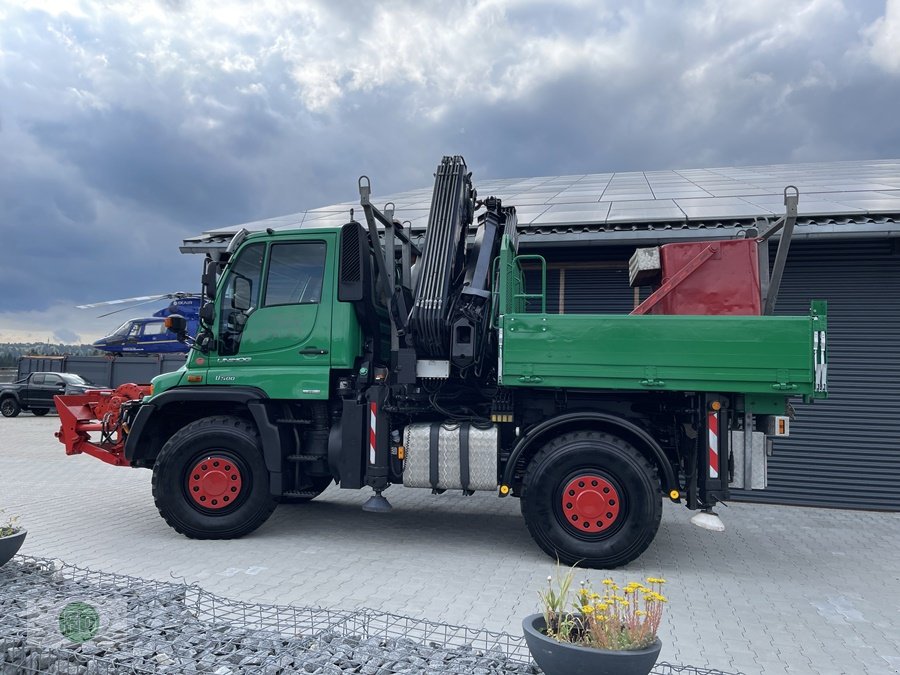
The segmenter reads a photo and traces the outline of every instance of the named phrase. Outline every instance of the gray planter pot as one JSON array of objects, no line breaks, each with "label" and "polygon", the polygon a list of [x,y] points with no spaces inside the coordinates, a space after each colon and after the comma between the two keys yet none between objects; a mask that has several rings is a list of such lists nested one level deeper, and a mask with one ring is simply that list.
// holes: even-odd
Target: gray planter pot
[{"label": "gray planter pot", "polygon": [[6,564],[17,553],[25,539],[27,532],[24,528],[14,534],[4,537],[0,537],[0,567]]},{"label": "gray planter pot", "polygon": [[606,650],[579,646],[560,642],[544,634],[546,627],[543,614],[533,614],[523,620],[524,637],[534,660],[546,675],[648,675],[657,661],[662,645],[659,639],[651,646],[642,650]]}]

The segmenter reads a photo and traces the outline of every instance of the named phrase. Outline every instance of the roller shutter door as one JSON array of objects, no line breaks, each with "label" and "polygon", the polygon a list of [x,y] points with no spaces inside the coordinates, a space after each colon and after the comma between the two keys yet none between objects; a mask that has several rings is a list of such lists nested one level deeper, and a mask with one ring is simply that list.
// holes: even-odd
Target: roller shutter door
[{"label": "roller shutter door", "polygon": [[807,311],[811,298],[827,299],[829,306],[829,399],[810,405],[794,403],[798,415],[791,428],[791,437],[775,442],[775,454],[769,459],[769,489],[742,494],[737,498],[755,501],[836,507],[900,510],[900,259],[891,240],[848,242],[797,242],[792,245],[776,310],[776,314],[799,314]]}]

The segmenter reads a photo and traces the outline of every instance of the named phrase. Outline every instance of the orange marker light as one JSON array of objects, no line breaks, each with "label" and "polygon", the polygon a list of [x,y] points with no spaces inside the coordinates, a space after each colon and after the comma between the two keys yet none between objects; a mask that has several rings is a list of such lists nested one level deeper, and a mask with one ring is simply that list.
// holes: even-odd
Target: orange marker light
[{"label": "orange marker light", "polygon": [[711,403],[710,406],[713,411],[718,411],[721,409],[722,405],[720,401],[716,400]]}]

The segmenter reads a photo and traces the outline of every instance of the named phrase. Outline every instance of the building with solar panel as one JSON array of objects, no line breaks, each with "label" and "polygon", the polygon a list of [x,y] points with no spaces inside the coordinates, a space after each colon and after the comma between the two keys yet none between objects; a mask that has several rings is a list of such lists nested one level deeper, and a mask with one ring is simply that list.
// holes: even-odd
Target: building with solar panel
[{"label": "building with solar panel", "polygon": [[[797,416],[789,438],[777,440],[770,460],[768,489],[741,494],[742,499],[775,503],[899,510],[900,502],[900,339],[900,160],[865,161],[555,176],[516,179],[474,180],[481,197],[496,196],[517,209],[521,250],[547,258],[547,312],[629,314],[651,290],[629,286],[628,262],[636,249],[679,241],[735,238],[784,214],[784,187],[794,185],[800,192],[798,217],[775,313],[804,315],[812,298],[829,301],[829,398],[809,406],[796,403]],[[184,241],[182,252],[199,254],[224,245],[241,227],[249,231],[343,225],[360,202],[352,200],[285,216],[210,230]],[[395,204],[394,218],[408,223],[413,235],[422,240],[428,219],[431,187],[375,197],[376,202]]]}]

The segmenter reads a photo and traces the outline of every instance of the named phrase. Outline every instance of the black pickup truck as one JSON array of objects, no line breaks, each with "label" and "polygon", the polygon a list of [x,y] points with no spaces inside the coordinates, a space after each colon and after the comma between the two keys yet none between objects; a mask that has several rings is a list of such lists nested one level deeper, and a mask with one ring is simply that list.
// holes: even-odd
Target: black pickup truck
[{"label": "black pickup truck", "polygon": [[16,417],[22,410],[29,411],[38,416],[46,415],[54,405],[53,396],[60,394],[79,394],[95,387],[75,373],[33,372],[24,378],[13,383],[0,384],[0,414],[5,417]]}]

